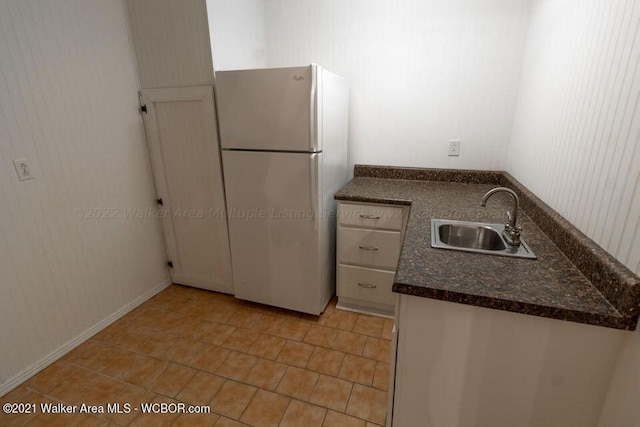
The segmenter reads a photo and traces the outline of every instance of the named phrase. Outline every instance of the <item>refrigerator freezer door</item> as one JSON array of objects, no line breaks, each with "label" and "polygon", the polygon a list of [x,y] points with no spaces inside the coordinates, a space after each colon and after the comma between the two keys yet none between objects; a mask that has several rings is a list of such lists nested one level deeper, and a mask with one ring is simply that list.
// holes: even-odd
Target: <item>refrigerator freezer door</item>
[{"label": "refrigerator freezer door", "polygon": [[307,152],[322,151],[318,144],[317,130],[318,93],[316,89],[320,67],[312,66],[253,70],[221,71],[216,73],[216,93],[220,126],[221,144],[223,148],[255,150],[265,150]]},{"label": "refrigerator freezer door", "polygon": [[324,307],[321,294],[322,288],[319,283],[319,240],[317,215],[319,211],[318,178],[318,165],[323,154],[237,151],[223,151],[223,161],[230,235],[235,296],[239,298],[318,315]]}]

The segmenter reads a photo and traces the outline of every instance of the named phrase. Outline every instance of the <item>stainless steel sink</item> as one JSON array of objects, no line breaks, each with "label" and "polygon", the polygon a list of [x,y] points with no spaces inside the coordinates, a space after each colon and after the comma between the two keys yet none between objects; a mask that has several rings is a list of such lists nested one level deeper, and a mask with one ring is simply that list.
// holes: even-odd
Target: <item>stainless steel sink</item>
[{"label": "stainless steel sink", "polygon": [[449,223],[438,226],[438,236],[441,242],[447,245],[452,246],[465,248],[487,250],[492,251],[505,249],[505,245],[500,237],[500,233],[489,227],[484,225],[480,225],[458,224]]},{"label": "stainless steel sink", "polygon": [[503,237],[503,233],[505,226],[501,224],[492,224],[439,219],[431,219],[431,246],[435,248],[447,249],[504,256],[536,259],[536,256],[522,238],[519,246],[513,246],[508,244]]}]

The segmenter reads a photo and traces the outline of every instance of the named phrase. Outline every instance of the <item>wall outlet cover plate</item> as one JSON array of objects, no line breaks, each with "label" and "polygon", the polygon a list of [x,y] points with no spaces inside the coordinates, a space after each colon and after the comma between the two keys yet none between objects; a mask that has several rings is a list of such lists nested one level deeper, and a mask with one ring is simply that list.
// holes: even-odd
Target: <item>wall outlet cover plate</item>
[{"label": "wall outlet cover plate", "polygon": [[34,178],[28,159],[14,159],[13,161],[16,172],[20,181],[29,180]]},{"label": "wall outlet cover plate", "polygon": [[461,140],[450,140],[449,143],[449,151],[448,155],[451,156],[459,156],[460,154],[460,150]]}]

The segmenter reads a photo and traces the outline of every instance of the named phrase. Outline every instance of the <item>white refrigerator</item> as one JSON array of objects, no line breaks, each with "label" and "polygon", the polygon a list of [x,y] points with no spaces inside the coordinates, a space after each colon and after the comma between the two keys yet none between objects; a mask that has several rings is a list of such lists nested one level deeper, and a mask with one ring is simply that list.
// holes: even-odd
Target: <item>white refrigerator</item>
[{"label": "white refrigerator", "polygon": [[216,72],[216,89],[231,251],[234,293],[237,298],[317,315],[323,311],[335,291],[335,233],[336,205],[332,195],[345,184],[348,178],[347,155],[348,89],[345,79],[313,64],[309,66],[250,70],[222,71]]}]

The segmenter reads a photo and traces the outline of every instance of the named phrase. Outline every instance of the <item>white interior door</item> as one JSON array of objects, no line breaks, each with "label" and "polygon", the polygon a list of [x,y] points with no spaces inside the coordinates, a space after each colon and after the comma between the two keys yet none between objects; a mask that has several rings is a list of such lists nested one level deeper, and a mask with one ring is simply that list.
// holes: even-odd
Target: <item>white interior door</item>
[{"label": "white interior door", "polygon": [[318,192],[318,167],[322,154],[302,153],[223,151],[223,159],[232,253],[235,295],[239,298],[318,315],[323,310],[322,289],[319,283]]},{"label": "white interior door", "polygon": [[147,113],[143,115],[151,154],[152,164],[158,197],[162,199],[163,228],[168,256],[172,263],[171,276],[174,282],[222,292],[233,293],[231,265],[228,231],[225,213],[224,193],[212,86],[142,90],[142,103],[147,107]]}]

